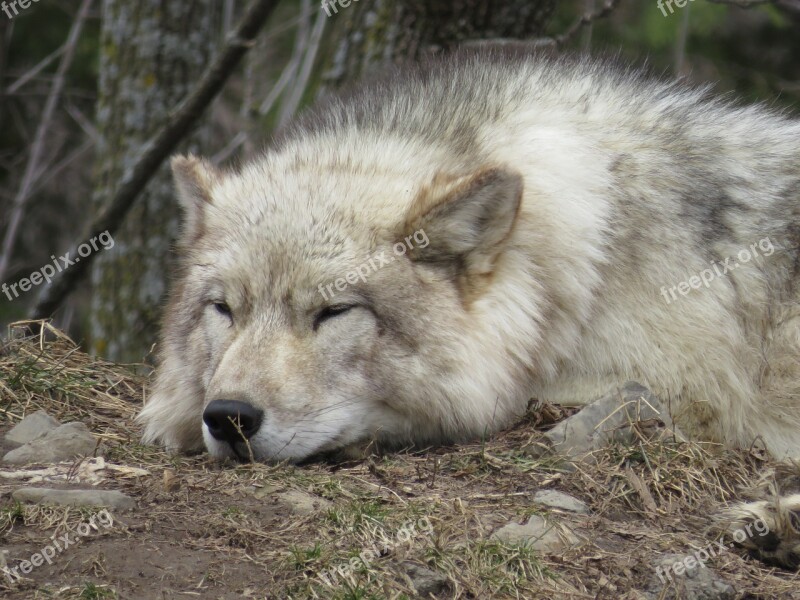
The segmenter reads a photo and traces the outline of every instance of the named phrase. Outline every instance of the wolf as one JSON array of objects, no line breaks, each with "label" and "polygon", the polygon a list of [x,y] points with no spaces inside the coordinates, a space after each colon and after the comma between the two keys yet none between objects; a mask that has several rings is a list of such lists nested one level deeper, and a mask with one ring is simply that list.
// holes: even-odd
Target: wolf
[{"label": "wolf", "polygon": [[[160,364],[152,395],[139,416],[146,441],[181,450],[207,449],[213,456],[294,462],[372,440],[390,446],[439,444],[479,438],[512,424],[524,414],[530,398],[569,405],[595,399],[620,382],[635,379],[669,402],[675,422],[693,436],[743,448],[760,439],[776,458],[800,458],[800,254],[800,121],[774,108],[717,98],[708,87],[693,87],[603,60],[483,51],[462,53],[398,70],[344,94],[328,96],[276,138],[263,155],[236,170],[220,170],[197,156],[177,157],[171,162],[184,218],[178,268],[164,320]],[[383,255],[379,269],[360,267]],[[413,243],[420,231],[429,243]]]}]

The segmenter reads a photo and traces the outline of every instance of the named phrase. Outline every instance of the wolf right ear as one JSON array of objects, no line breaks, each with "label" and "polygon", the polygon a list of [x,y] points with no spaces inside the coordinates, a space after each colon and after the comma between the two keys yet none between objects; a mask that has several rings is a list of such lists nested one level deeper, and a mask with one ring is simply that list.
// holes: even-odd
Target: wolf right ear
[{"label": "wolf right ear", "polygon": [[205,217],[206,205],[212,204],[211,190],[220,177],[219,171],[208,161],[191,155],[186,156],[178,155],[171,159],[171,166],[177,190],[178,199],[183,210],[183,239],[194,239],[202,233]]},{"label": "wolf right ear", "polygon": [[430,244],[411,249],[410,255],[413,260],[450,265],[455,268],[460,287],[465,294],[478,291],[483,280],[492,273],[496,259],[503,251],[515,224],[521,203],[523,184],[521,174],[503,168],[489,167],[463,177],[439,176],[419,194],[404,225],[406,233],[423,231]]}]

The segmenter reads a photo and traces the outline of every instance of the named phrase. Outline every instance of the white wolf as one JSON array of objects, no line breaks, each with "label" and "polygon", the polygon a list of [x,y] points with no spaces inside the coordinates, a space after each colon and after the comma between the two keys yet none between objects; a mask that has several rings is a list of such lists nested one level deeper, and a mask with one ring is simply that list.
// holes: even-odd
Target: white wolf
[{"label": "white wolf", "polygon": [[[295,461],[373,438],[393,445],[468,440],[508,425],[524,413],[530,398],[570,404],[594,399],[622,381],[637,380],[670,402],[678,424],[696,436],[746,448],[759,436],[776,457],[800,457],[800,294],[798,287],[800,224],[800,122],[762,106],[742,106],[710,96],[709,91],[651,79],[642,73],[594,61],[480,53],[456,56],[418,68],[408,68],[345,97],[328,99],[283,135],[263,156],[236,172],[221,172],[197,157],[175,158],[172,164],[186,219],[180,245],[181,265],[166,313],[159,370],[153,394],[139,417],[146,425],[144,440],[179,449],[207,448],[212,455]],[[394,258],[364,277],[348,277],[331,298],[320,292],[381,254]],[[428,244],[413,244],[417,232],[424,232]]]}]

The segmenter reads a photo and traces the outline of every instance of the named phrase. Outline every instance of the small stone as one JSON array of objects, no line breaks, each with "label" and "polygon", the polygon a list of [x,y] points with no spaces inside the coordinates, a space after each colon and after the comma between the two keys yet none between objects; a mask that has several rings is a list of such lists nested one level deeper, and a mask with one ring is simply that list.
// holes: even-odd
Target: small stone
[{"label": "small stone", "polygon": [[329,506],[330,504],[327,500],[296,490],[287,490],[276,495],[276,499],[280,502],[288,506],[292,513],[302,516],[311,514]]},{"label": "small stone", "polygon": [[[653,575],[647,589],[648,598],[663,600],[731,600],[737,597],[736,591],[714,569],[709,568],[694,555],[669,554],[662,557],[655,563]],[[680,575],[674,572],[677,564]]]},{"label": "small stone", "polygon": [[544,553],[556,553],[580,543],[579,539],[568,527],[546,519],[538,515],[532,515],[527,523],[523,525],[513,522],[501,527],[492,534],[491,538],[510,544],[524,545]]},{"label": "small stone", "polygon": [[11,445],[18,446],[31,442],[47,434],[61,425],[58,420],[48,414],[44,410],[39,410],[25,417],[5,435],[5,441]]},{"label": "small stone", "polygon": [[130,510],[136,507],[134,499],[124,493],[114,490],[73,490],[29,487],[16,490],[12,493],[12,497],[15,501],[42,504],[53,504],[67,506],[100,506],[125,510]]},{"label": "small stone", "polygon": [[96,440],[84,423],[72,422],[60,426],[41,437],[12,450],[4,456],[3,462],[12,464],[51,463],[69,460],[82,456],[91,455],[96,447]]},{"label": "small stone", "polygon": [[402,564],[402,568],[408,576],[417,593],[420,597],[427,598],[431,594],[437,594],[445,590],[449,584],[449,580],[447,576],[440,572],[434,571],[416,564],[408,562]]},{"label": "small stone", "polygon": [[538,504],[565,511],[581,514],[588,514],[590,511],[586,504],[574,497],[556,490],[540,490],[533,496],[533,501]]},{"label": "small stone", "polygon": [[163,473],[163,484],[165,491],[170,492],[174,492],[180,490],[181,484],[174,469],[165,469]]},{"label": "small stone", "polygon": [[269,484],[265,485],[261,485],[260,487],[251,487],[254,498],[261,499],[270,498],[277,495],[277,491],[278,492],[284,489],[284,486],[273,484]]}]

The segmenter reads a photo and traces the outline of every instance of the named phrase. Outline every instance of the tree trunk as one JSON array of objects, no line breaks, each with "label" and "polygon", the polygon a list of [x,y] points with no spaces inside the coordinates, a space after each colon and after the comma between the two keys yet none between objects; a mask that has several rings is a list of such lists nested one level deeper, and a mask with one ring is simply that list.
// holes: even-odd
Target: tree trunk
[{"label": "tree trunk", "polygon": [[336,19],[326,72],[326,85],[334,88],[382,69],[387,65],[417,60],[427,54],[449,50],[465,41],[502,38],[521,40],[542,36],[558,0],[355,0],[346,8],[337,3],[330,6],[331,18]]},{"label": "tree trunk", "polygon": [[[102,139],[98,149],[93,202],[96,210],[109,200],[122,176],[142,150],[142,146],[162,124],[196,82],[219,43],[223,4],[215,0],[142,0],[135,2],[104,0],[101,46],[97,127]],[[132,208],[119,232],[115,236],[113,249],[101,250],[92,267],[91,349],[94,353],[121,362],[142,361],[154,342],[170,264],[170,245],[176,234],[178,217],[168,165],[163,165]],[[184,151],[199,152],[203,133],[198,131],[183,144]]]}]

